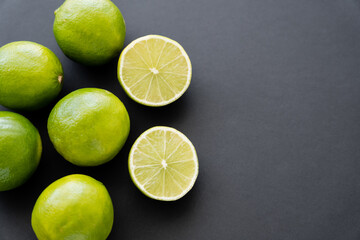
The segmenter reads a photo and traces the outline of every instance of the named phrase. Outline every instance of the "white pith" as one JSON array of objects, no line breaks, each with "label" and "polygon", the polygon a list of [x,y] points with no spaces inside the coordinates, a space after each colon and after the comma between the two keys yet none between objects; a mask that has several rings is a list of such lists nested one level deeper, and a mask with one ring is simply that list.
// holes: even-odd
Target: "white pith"
[{"label": "white pith", "polygon": [[[195,182],[198,175],[198,168],[199,170],[197,155],[194,146],[186,136],[177,130],[173,128],[159,126],[161,127],[154,127],[149,129],[142,134],[140,136],[135,142],[130,152],[129,157],[129,170],[133,180],[136,186],[146,195],[154,199],[166,201],[173,201],[179,199],[191,190]],[[166,132],[170,131],[176,134],[185,142],[189,145],[192,151],[194,158],[192,159],[195,164],[195,172],[187,187],[183,189],[182,193],[174,197],[156,196],[148,192],[142,184],[138,181],[134,172],[136,168],[133,162],[134,154],[138,144],[140,143],[142,139],[146,138],[147,135],[155,131],[162,131]],[[159,165],[166,170],[167,164],[164,158]]]},{"label": "white pith", "polygon": [[[135,40],[128,45],[123,51],[120,57],[120,60],[118,64],[119,72],[119,79],[121,84],[128,94],[130,94],[133,99],[138,102],[145,105],[150,106],[162,106],[166,105],[175,101],[183,95],[189,86],[191,81],[192,72],[192,68],[190,60],[187,54],[181,45],[175,41],[165,37],[157,35],[146,35],[148,36],[141,37]],[[163,40],[168,43],[175,45],[179,49],[186,60],[188,67],[187,77],[187,81],[183,89],[172,98],[168,100],[159,102],[150,102],[146,100],[138,98],[133,94],[128,86],[124,82],[122,77],[123,73],[124,60],[127,52],[131,49],[138,43],[142,41],[146,41],[150,39],[159,39]],[[159,73],[158,69],[152,67],[150,70],[155,75]]]}]

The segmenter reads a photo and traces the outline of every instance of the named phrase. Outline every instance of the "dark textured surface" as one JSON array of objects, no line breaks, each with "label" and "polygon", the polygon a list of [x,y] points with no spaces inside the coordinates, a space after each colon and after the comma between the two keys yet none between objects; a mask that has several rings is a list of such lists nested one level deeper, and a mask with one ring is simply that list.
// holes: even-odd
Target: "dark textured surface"
[{"label": "dark textured surface", "polygon": [[[169,106],[156,109],[141,106],[130,100],[124,93],[116,79],[116,61],[101,68],[89,68],[73,62],[65,57],[57,46],[52,33],[53,11],[63,2],[59,0],[0,0],[0,45],[17,40],[29,40],[44,44],[59,56],[65,70],[64,87],[61,96],[81,87],[98,87],[107,89],[119,96],[129,111],[132,126],[129,139],[120,154],[108,164],[94,168],[82,168],[71,165],[57,154],[49,141],[46,130],[46,122],[51,106],[39,112],[25,114],[39,129],[44,142],[44,151],[40,166],[30,181],[16,190],[0,193],[0,240],[29,240],[35,238],[30,225],[31,209],[41,191],[54,180],[71,173],[82,173],[90,175],[103,182],[110,192],[115,206],[115,223],[109,239],[172,239],[177,240],[192,239],[301,240],[360,240],[360,2],[356,0],[190,0],[176,1],[154,0],[121,0],[114,1],[121,10],[127,23],[126,44],[138,37],[148,34],[161,34],[179,41],[188,53],[193,64],[193,78],[189,89],[180,100]],[[193,190],[181,200],[171,203],[158,202],[145,197],[134,187],[127,170],[127,155],[134,140],[145,130],[155,125],[166,125],[174,127],[185,133],[194,144],[198,152],[200,164],[200,174]]]}]

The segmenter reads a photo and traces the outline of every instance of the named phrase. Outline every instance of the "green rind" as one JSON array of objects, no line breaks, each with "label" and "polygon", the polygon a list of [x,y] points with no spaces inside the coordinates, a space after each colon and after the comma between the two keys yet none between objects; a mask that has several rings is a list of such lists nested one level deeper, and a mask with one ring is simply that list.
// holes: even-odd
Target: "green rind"
[{"label": "green rind", "polygon": [[[117,72],[118,81],[127,95],[128,96],[134,101],[142,105],[152,107],[161,107],[166,106],[176,101],[185,94],[191,83],[192,75],[192,66],[191,61],[186,52],[184,48],[176,41],[167,37],[159,35],[155,35],[153,34],[151,35],[147,35],[139,38],[135,40],[127,46],[124,49],[121,53],[118,61]],[[127,90],[121,79],[120,74],[120,69],[121,61],[126,49],[135,41],[139,40],[139,39],[148,37],[152,37],[153,36],[158,37],[165,38],[178,44],[179,48],[183,50],[186,54],[188,60],[190,64],[189,63],[190,71],[190,78],[189,83],[187,86],[180,95],[168,102],[161,104],[156,104],[148,103],[141,101],[136,98],[129,92]]]},{"label": "green rind", "polygon": [[57,103],[51,112],[48,121],[48,130],[50,138],[56,150],[68,161],[79,166],[97,166],[105,163],[114,158],[124,145],[128,137],[130,129],[130,119],[127,110],[121,101],[114,95],[110,92],[102,89],[92,88],[84,88],[75,91],[67,95]]},{"label": "green rind", "polygon": [[[128,169],[131,179],[136,187],[146,196],[150,198],[155,200],[168,202],[171,201],[175,201],[180,199],[185,196],[188,192],[190,192],[194,185],[198,176],[199,172],[199,164],[197,155],[196,150],[194,146],[191,142],[184,134],[177,130],[177,129],[165,126],[156,126],[151,128],[150,128],[141,134],[135,141],[130,150],[128,158]],[[176,198],[170,199],[166,199],[159,197],[155,197],[149,194],[140,187],[135,179],[135,177],[132,173],[130,163],[131,159],[131,154],[134,150],[137,141],[144,135],[156,128],[166,128],[174,130],[187,138],[192,147],[193,148],[197,163],[196,175],[194,176],[194,180],[190,186],[189,187],[188,191],[184,192]]]},{"label": "green rind", "polygon": [[47,105],[57,97],[62,88],[63,70],[60,62],[56,55],[49,49],[37,43],[25,41],[20,41],[7,44],[0,48],[0,104],[11,109],[24,110],[30,111],[39,109]]},{"label": "green rind", "polygon": [[113,226],[114,216],[114,211],[112,202],[109,194],[105,186],[100,182],[88,176],[79,174],[69,175],[58,180],[49,185],[41,194],[35,204],[32,214],[31,221],[32,227],[36,235],[39,240],[53,240],[76,239],[105,240],[109,235]]},{"label": "green rind", "polygon": [[116,5],[109,0],[66,0],[55,12],[55,18],[53,28],[54,35],[59,46],[66,56],[75,61],[87,65],[102,65],[119,55],[124,43],[126,32],[126,27],[124,19],[120,11]]},{"label": "green rind", "polygon": [[0,111],[0,191],[5,191],[13,189],[25,183],[34,173],[40,161],[42,150],[42,145],[40,136],[38,131],[30,121],[21,115],[16,113],[4,111]]}]

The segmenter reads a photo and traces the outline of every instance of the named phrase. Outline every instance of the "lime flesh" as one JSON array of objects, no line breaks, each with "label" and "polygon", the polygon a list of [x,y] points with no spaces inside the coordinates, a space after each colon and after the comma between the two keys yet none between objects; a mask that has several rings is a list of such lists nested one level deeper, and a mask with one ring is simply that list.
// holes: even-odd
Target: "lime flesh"
[{"label": "lime flesh", "polygon": [[157,35],[148,35],[135,40],[126,47],[121,54],[118,65],[118,78],[123,88],[130,98],[141,104],[154,107],[163,106],[172,103],[182,96],[189,86],[191,81],[192,71],[191,63],[189,58],[185,51],[180,44],[168,38]]},{"label": "lime flesh", "polygon": [[147,196],[156,200],[173,201],[183,197],[186,193],[190,191],[194,184],[198,174],[198,161],[195,149],[191,142],[185,135],[173,128],[160,126],[154,127],[144,132],[135,142],[129,154],[129,169],[130,175],[135,185]]},{"label": "lime flesh", "polygon": [[62,240],[66,239],[77,240],[105,240],[111,232],[114,216],[114,212],[112,202],[109,193],[102,183],[86,175],[75,174],[64,177],[56,181],[47,187],[41,194],[36,202],[32,213],[32,217],[31,221],[34,232],[39,240]]},{"label": "lime flesh", "polygon": [[75,91],[67,95],[57,103],[51,112],[48,121],[48,132],[51,140],[55,148],[65,159],[74,164],[80,166],[96,166],[107,162],[114,158],[117,153],[121,150],[129,134],[130,128],[130,120],[126,109],[122,102],[114,95],[110,92],[102,89],[92,88],[84,88]]},{"label": "lime flesh", "polygon": [[26,110],[35,110],[44,107],[57,97],[62,88],[63,76],[63,71],[62,66],[59,60],[53,52],[47,48],[37,43],[24,41],[10,43],[0,48],[0,104],[11,109]]},{"label": "lime flesh", "polygon": [[0,111],[0,191],[4,191],[16,188],[26,182],[35,171],[39,163],[41,157],[42,147],[41,139],[38,131],[28,119],[16,113],[4,111]]}]

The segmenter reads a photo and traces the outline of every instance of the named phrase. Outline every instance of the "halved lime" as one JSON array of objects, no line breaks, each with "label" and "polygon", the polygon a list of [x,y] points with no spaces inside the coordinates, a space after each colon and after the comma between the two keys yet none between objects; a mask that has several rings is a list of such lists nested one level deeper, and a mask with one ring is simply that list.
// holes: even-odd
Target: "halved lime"
[{"label": "halved lime", "polygon": [[148,35],[135,40],[124,49],[120,57],[118,65],[118,78],[125,92],[135,101],[141,104],[149,106],[163,106],[172,103],[182,96],[189,86],[192,74],[192,66],[189,58],[182,46],[175,41],[165,37],[157,35]]},{"label": "halved lime", "polygon": [[130,175],[135,185],[147,196],[156,200],[169,201],[173,201],[179,199],[189,192],[193,186],[198,175],[198,158],[194,146],[186,136],[174,128],[159,126],[147,130],[136,140],[129,154],[129,169]]}]

